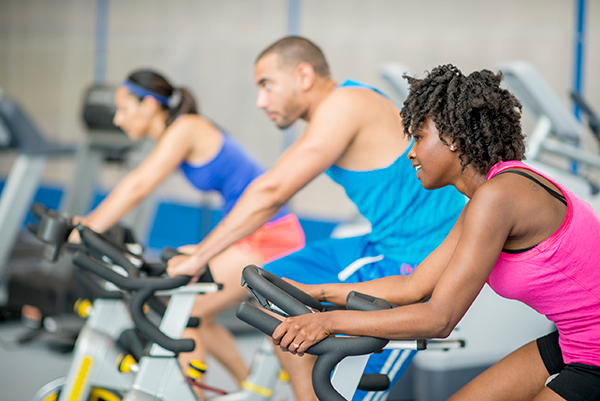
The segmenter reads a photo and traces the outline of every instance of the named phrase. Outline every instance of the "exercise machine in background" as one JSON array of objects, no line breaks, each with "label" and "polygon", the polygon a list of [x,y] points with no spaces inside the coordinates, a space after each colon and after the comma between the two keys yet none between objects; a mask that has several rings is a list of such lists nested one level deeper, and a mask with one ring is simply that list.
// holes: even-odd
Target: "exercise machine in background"
[{"label": "exercise machine in background", "polygon": [[[32,328],[31,332],[21,338],[19,342],[25,342],[42,333],[42,329],[50,329],[58,334],[59,326],[67,330],[59,336],[60,349],[69,350],[83,322],[73,314],[72,307],[76,299],[85,295],[74,278],[70,255],[52,262],[44,261],[43,248],[25,229],[23,225],[39,185],[46,160],[51,157],[62,157],[75,155],[74,176],[63,197],[61,210],[69,215],[84,215],[94,203],[99,180],[99,173],[106,162],[122,163],[131,159],[141,161],[149,151],[152,145],[149,141],[132,142],[125,133],[112,123],[115,112],[114,97],[116,87],[93,85],[85,91],[82,113],[85,131],[84,138],[77,148],[60,144],[46,140],[33,121],[16,102],[6,98],[0,98],[0,123],[3,148],[16,149],[19,153],[0,196],[0,230],[3,240],[0,245],[0,306],[4,316],[21,316],[24,305],[31,312],[24,321]],[[147,199],[126,221],[139,238],[146,234],[153,199]]]},{"label": "exercise machine in background", "polygon": [[7,288],[8,284],[4,270],[21,231],[23,223],[38,187],[48,159],[68,157],[74,153],[74,147],[48,140],[18,103],[11,99],[3,96],[0,91],[0,151],[17,151],[18,155],[12,166],[0,195],[0,249],[0,305],[7,303]]},{"label": "exercise machine in background", "polygon": [[561,182],[578,196],[592,205],[596,212],[600,212],[600,195],[594,177],[600,169],[600,157],[597,150],[600,139],[598,116],[579,94],[571,94],[572,98],[582,106],[581,110],[587,116],[590,135],[583,124],[577,120],[569,109],[533,65],[524,61],[511,61],[499,64],[498,69],[503,72],[507,86],[523,104],[524,110],[534,117],[536,121],[535,129],[527,135],[527,163]]},{"label": "exercise machine in background", "polygon": [[[153,146],[152,140],[143,140],[134,142],[118,127],[113,124],[113,120],[116,110],[114,102],[116,87],[101,85],[94,85],[87,89],[84,96],[82,115],[86,130],[82,143],[78,146],[75,163],[75,173],[60,210],[67,214],[74,216],[86,214],[93,204],[98,185],[99,175],[104,163],[111,162],[123,163],[131,158],[133,167],[140,162],[150,151]],[[148,230],[150,215],[153,209],[154,199],[151,195],[143,201],[125,220],[125,224],[132,229],[137,238],[144,238]]]}]

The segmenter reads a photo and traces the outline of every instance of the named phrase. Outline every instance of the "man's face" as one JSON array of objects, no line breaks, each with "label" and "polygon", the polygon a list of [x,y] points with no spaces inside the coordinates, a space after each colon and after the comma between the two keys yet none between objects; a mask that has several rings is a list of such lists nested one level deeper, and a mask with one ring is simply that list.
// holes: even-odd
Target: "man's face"
[{"label": "man's face", "polygon": [[258,94],[256,102],[256,106],[261,109],[264,109],[269,119],[275,122],[278,127],[282,129],[289,127],[299,118],[302,113],[299,96],[299,81],[294,68],[281,64],[277,54],[268,54],[261,58],[255,65],[255,81],[258,87]]}]

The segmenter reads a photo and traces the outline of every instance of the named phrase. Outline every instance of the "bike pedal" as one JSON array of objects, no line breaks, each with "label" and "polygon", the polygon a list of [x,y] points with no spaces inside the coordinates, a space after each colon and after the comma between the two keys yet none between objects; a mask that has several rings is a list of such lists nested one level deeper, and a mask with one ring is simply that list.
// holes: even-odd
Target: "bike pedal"
[{"label": "bike pedal", "polygon": [[191,380],[195,380],[202,376],[207,370],[207,368],[205,364],[197,360],[191,360],[188,365],[188,376]]},{"label": "bike pedal", "polygon": [[279,372],[279,373],[278,377],[280,381],[286,383],[290,381],[289,375],[285,370],[281,369]]},{"label": "bike pedal", "polygon": [[79,316],[83,318],[87,318],[88,317],[90,313],[92,308],[92,304],[89,300],[80,298],[76,300],[76,301],[73,308],[74,312]]},{"label": "bike pedal", "polygon": [[121,373],[128,373],[134,370],[137,365],[135,358],[132,355],[128,354],[120,354],[118,358],[117,357],[116,365],[118,369]]}]

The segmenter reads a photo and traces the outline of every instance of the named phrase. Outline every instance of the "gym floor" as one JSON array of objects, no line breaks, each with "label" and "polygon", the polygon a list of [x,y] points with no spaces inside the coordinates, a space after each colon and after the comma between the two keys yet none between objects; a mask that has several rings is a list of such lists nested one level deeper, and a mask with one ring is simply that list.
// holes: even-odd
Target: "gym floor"
[{"label": "gym floor", "polygon": [[[18,339],[32,331],[17,320],[0,322],[0,401],[29,401],[39,388],[50,381],[63,376],[67,373],[71,360],[71,353],[59,352],[51,348],[53,344],[60,344],[55,337],[44,334],[23,345],[18,344]],[[207,383],[213,386],[229,392],[236,389],[235,382],[223,368],[217,363],[209,360],[209,370],[207,374]],[[253,356],[263,340],[263,334],[246,331],[240,334],[236,334],[238,345],[247,363],[250,364]],[[280,385],[276,390],[276,395],[273,401],[292,401],[293,397],[289,385]],[[397,386],[391,391],[388,401],[398,401],[405,400],[406,394],[401,395]],[[410,379],[404,376],[402,382]]]},{"label": "gym floor", "polygon": [[[18,321],[0,322],[0,401],[28,401],[43,385],[52,380],[63,376],[67,373],[71,360],[71,353],[58,352],[51,349],[51,344],[56,344],[56,339],[47,334],[41,336],[24,345],[19,345],[17,340],[31,330]],[[235,383],[219,364],[209,360],[209,370],[207,374],[207,383],[215,387],[228,391],[232,391],[236,389]],[[254,353],[261,343],[263,336],[257,333],[246,333],[237,336],[239,347],[246,361],[250,363]],[[277,401],[290,400],[292,399],[288,388],[283,387],[278,390]]]}]

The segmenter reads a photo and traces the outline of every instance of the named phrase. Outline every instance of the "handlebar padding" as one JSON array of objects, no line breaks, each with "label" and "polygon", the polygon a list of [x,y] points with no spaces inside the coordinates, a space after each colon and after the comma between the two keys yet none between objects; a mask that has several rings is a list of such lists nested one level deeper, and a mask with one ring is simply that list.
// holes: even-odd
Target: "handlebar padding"
[{"label": "handlebar padding", "polygon": [[144,263],[144,264],[142,268],[148,275],[156,277],[160,276],[165,273],[166,273],[167,269],[167,264],[162,262],[157,262],[159,263]]},{"label": "handlebar padding", "polygon": [[[292,316],[294,316],[311,313],[310,309],[307,308],[306,304],[320,311],[323,310],[323,306],[316,300],[312,297],[276,276],[254,265],[249,265],[244,268],[242,274],[244,283],[252,289]],[[287,293],[289,289],[293,294]]]},{"label": "handlebar padding", "polygon": [[358,385],[357,389],[364,391],[384,391],[388,389],[390,385],[390,381],[389,377],[385,374],[363,374]]},{"label": "handlebar padding", "polygon": [[[339,362],[347,356],[369,354],[380,350],[387,344],[388,340],[371,337],[329,337],[309,347],[306,353],[318,356],[312,372],[313,385],[317,396],[320,400],[337,401],[346,401],[333,387],[329,379],[332,371]],[[243,282],[268,300],[272,302],[292,316],[310,313],[309,309],[302,303],[280,288],[281,282],[285,283],[285,287],[290,286],[306,296],[308,295],[297,289],[290,284],[270,274],[264,274],[264,270],[250,264],[243,271]],[[271,336],[276,327],[280,324],[279,320],[259,309],[244,303],[237,309],[237,316],[242,320],[257,328],[267,335]],[[376,302],[353,295],[358,299],[354,301],[360,310],[366,309],[373,310],[383,308]]]},{"label": "handlebar padding", "polygon": [[81,269],[75,268],[73,270],[73,274],[79,283],[83,288],[91,293],[94,297],[104,299],[123,299],[123,293],[119,291],[110,291],[103,288],[97,283],[85,274]]},{"label": "handlebar padding", "polygon": [[138,273],[137,269],[128,259],[125,255],[123,250],[112,244],[95,232],[84,226],[78,224],[77,228],[84,242],[92,249],[108,257],[116,264],[124,268],[130,277],[136,277]]},{"label": "handlebar padding", "polygon": [[[149,321],[143,311],[144,305],[153,294],[156,289],[149,287],[138,290],[131,299],[129,304],[133,321],[135,325],[149,340],[158,344],[162,347],[176,353],[193,351],[195,347],[195,342],[191,339],[174,339],[161,332],[159,328]],[[190,276],[177,276],[179,280],[188,279],[182,285],[192,280]]]},{"label": "handlebar padding", "polygon": [[267,280],[305,305],[319,311],[324,311],[324,306],[320,302],[313,297],[277,276],[261,268],[257,268],[257,272]]},{"label": "handlebar padding", "polygon": [[160,257],[163,262],[168,262],[171,258],[175,256],[182,255],[183,253],[178,251],[177,249],[169,247],[165,247],[162,252]]},{"label": "handlebar padding", "polygon": [[131,328],[123,331],[117,340],[117,344],[118,344],[126,351],[130,353],[134,357],[136,361],[140,360],[143,354],[145,345],[137,330]]},{"label": "handlebar padding", "polygon": [[378,310],[391,309],[398,306],[383,299],[374,297],[369,295],[354,291],[350,291],[347,297],[346,306],[347,309],[365,311],[373,311]]},{"label": "handlebar padding", "polygon": [[170,338],[163,333],[151,322],[146,317],[143,311],[144,305],[154,292],[160,290],[167,290],[179,287],[186,284],[191,280],[190,276],[180,276],[169,278],[127,278],[115,272],[110,268],[98,261],[85,254],[76,253],[72,260],[74,264],[100,277],[113,283],[119,287],[126,290],[136,292],[130,301],[130,309],[133,321],[138,329],[152,341],[167,349],[176,353],[183,352],[189,352],[193,350],[195,346],[194,341],[190,339],[184,339],[180,340]]},{"label": "handlebar padding", "polygon": [[236,310],[236,316],[241,320],[256,328],[265,334],[271,336],[276,328],[281,322],[280,320],[249,304],[243,301]]},{"label": "handlebar padding", "polygon": [[32,205],[31,210],[32,215],[36,218],[36,219],[41,220],[43,216],[49,212],[49,210],[45,205],[36,202]]},{"label": "handlebar padding", "polygon": [[32,214],[40,221],[37,226],[31,223],[26,226],[37,238],[48,245],[44,258],[50,261],[55,262],[59,257],[64,244],[66,243],[69,235],[73,228],[72,219],[51,210],[39,203],[35,203],[31,209]]},{"label": "handlebar padding", "polygon": [[76,252],[74,255],[72,260],[73,264],[102,278],[113,283],[120,288],[130,291],[134,291],[142,288],[141,282],[136,279],[129,279],[117,273],[102,263],[83,253]]}]

